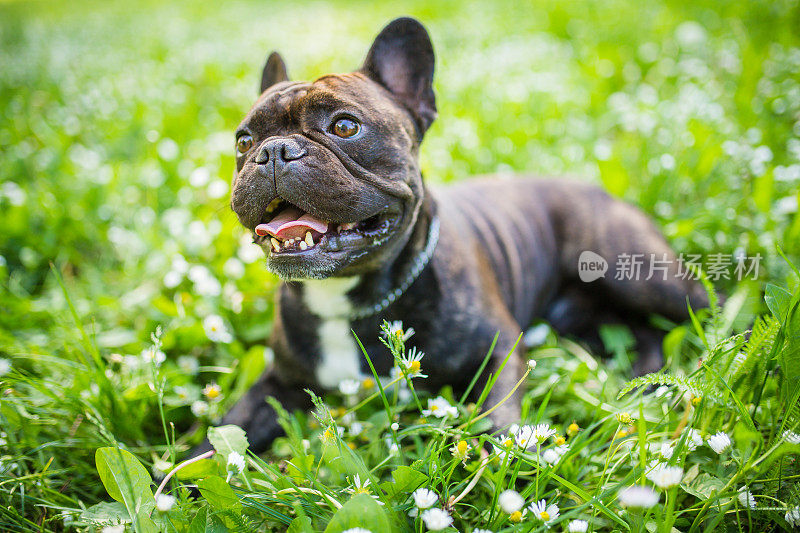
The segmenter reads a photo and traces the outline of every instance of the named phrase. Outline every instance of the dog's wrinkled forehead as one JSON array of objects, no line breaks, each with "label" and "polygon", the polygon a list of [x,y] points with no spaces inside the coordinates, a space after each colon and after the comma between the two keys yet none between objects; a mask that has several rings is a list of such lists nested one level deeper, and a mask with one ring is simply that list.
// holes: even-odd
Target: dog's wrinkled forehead
[{"label": "dog's wrinkled forehead", "polygon": [[389,128],[395,132],[399,127],[407,132],[409,139],[416,139],[414,122],[405,109],[395,101],[390,92],[361,73],[356,72],[344,74],[329,74],[310,82],[285,81],[273,85],[260,96],[244,120],[243,124],[255,124],[269,129],[268,134],[275,135],[310,127],[319,127],[319,122],[336,115],[345,114],[370,124],[376,129]]}]

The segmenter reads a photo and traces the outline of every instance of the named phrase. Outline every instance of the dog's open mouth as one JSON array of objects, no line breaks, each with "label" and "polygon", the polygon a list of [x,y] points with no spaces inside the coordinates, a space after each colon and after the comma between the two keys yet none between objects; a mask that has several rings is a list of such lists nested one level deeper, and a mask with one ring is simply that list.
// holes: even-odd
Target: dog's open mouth
[{"label": "dog's open mouth", "polygon": [[389,235],[391,227],[397,222],[398,215],[387,210],[360,221],[337,224],[321,220],[282,199],[278,198],[270,203],[260,224],[255,227],[256,242],[261,243],[268,239],[272,254],[295,254],[323,248],[327,251],[336,251],[350,244],[369,242],[376,245],[382,243],[383,239]]}]

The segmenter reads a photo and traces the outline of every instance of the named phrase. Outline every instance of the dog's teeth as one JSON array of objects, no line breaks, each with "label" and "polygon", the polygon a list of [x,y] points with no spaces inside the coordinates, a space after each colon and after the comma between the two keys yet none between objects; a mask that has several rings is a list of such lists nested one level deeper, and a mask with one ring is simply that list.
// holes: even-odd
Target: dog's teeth
[{"label": "dog's teeth", "polygon": [[[314,241],[310,231],[307,231],[305,235],[305,240],[304,244],[305,244],[310,247],[314,247]],[[303,242],[302,244],[301,242],[301,248],[302,246]]]},{"label": "dog's teeth", "polygon": [[278,240],[275,238],[273,237],[270,239],[272,247],[275,252],[279,252],[280,250],[280,244]]},{"label": "dog's teeth", "polygon": [[301,241],[299,245],[299,247],[301,250],[305,250],[309,247],[308,246],[305,241]]}]

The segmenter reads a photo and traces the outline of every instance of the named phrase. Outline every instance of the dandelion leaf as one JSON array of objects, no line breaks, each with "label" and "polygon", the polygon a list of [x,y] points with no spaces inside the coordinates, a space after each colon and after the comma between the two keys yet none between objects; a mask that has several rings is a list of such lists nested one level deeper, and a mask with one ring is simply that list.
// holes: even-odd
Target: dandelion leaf
[{"label": "dandelion leaf", "polygon": [[209,441],[217,452],[227,459],[231,452],[236,452],[244,456],[249,446],[245,431],[239,427],[234,425],[228,425],[224,426],[209,428],[207,436]]},{"label": "dandelion leaf", "polygon": [[392,527],[384,509],[371,496],[364,494],[357,494],[345,503],[335,514],[324,531],[324,533],[340,533],[349,529],[359,527],[375,532],[387,532],[396,531]]},{"label": "dandelion leaf", "polygon": [[155,501],[150,486],[152,481],[149,473],[134,455],[125,450],[111,447],[98,448],[95,456],[97,469],[102,482],[108,493],[113,499],[124,504],[131,518],[135,518],[143,510],[148,514],[155,506]]},{"label": "dandelion leaf", "polygon": [[226,481],[220,477],[216,476],[210,476],[198,482],[198,488],[203,497],[207,500],[212,509],[219,511],[237,509],[241,509],[241,504],[237,495]]}]

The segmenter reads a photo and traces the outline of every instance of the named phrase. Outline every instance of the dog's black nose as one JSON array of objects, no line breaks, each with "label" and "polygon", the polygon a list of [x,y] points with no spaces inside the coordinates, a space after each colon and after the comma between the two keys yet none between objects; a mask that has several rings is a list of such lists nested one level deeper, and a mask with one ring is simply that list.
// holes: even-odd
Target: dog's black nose
[{"label": "dog's black nose", "polygon": [[306,154],[306,150],[296,140],[289,138],[273,138],[267,140],[261,147],[254,161],[258,164],[265,164],[271,161],[278,165],[302,158]]}]

